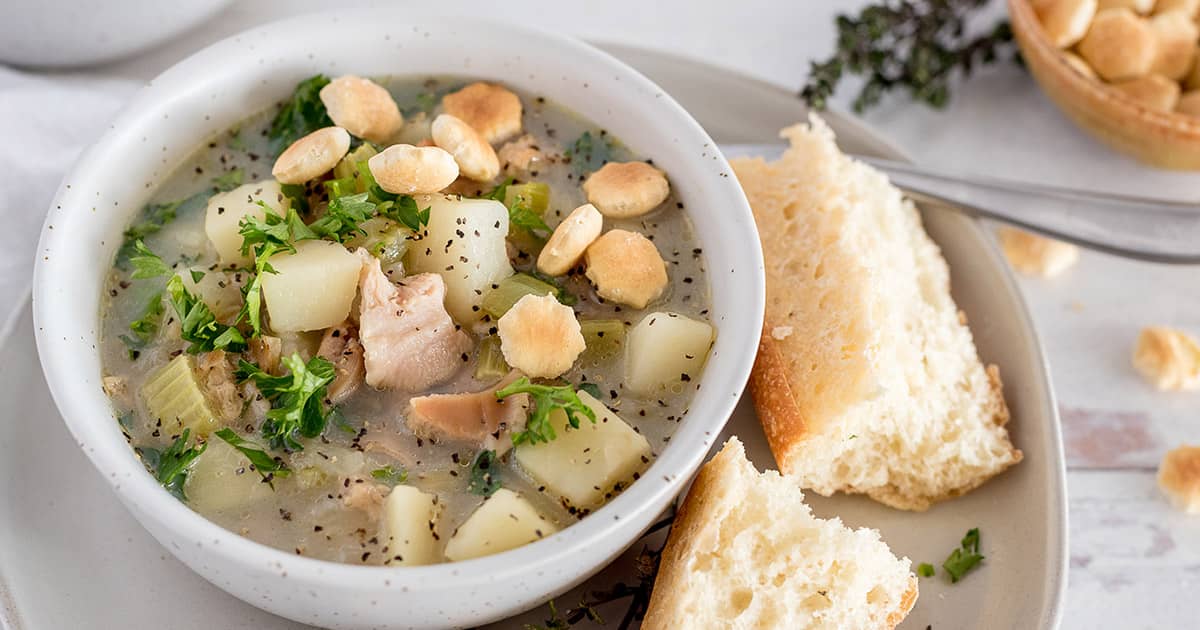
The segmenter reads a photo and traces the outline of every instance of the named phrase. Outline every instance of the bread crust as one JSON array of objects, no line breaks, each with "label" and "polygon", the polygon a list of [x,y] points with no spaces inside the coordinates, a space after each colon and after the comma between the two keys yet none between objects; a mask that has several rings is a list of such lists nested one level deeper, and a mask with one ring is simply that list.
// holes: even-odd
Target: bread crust
[{"label": "bread crust", "polygon": [[[731,163],[754,209],[767,262],[768,287],[765,323],[749,385],[754,404],[780,471],[820,494],[861,493],[894,508],[921,511],[936,502],[962,495],[1022,459],[1002,430],[1010,418],[997,368],[981,364],[962,311],[952,304],[949,269],[937,246],[923,230],[917,209],[878,173],[839,152],[829,129],[815,116],[807,123],[780,132],[793,145],[779,161],[735,160]],[[905,422],[925,423],[924,417],[905,411],[905,402],[893,394],[929,373],[921,362],[935,359],[938,352],[953,353],[952,361],[921,394],[938,397],[969,421],[971,430],[987,432],[986,452],[976,449],[975,459],[955,458],[951,450],[937,463],[913,460],[900,475],[877,474],[880,468],[855,461],[847,474],[836,474],[837,463],[872,458],[866,440],[850,443],[844,441],[870,434],[876,425],[890,428]],[[906,309],[934,318],[929,326],[896,324],[897,318],[913,318]],[[948,450],[978,443],[966,439],[948,443]],[[916,342],[899,341],[896,335],[916,334]],[[896,365],[906,376],[892,377]],[[947,414],[928,421],[946,423]],[[958,461],[973,462],[958,471]]]},{"label": "bread crust", "polygon": [[[735,436],[716,455],[700,469],[683,503],[677,512],[663,553],[646,615],[641,625],[642,630],[678,630],[685,615],[680,595],[688,589],[690,574],[687,561],[690,550],[719,534],[722,512],[723,485],[734,481],[740,474],[739,463],[745,459],[744,448]],[[910,573],[907,588],[898,607],[887,615],[885,625],[879,630],[893,630],[909,613],[916,603],[919,593],[917,578]]]},{"label": "bread crust", "polygon": [[774,328],[775,324],[767,320],[759,344],[749,383],[753,401],[756,411],[779,469],[786,475],[791,468],[788,456],[793,447],[809,435],[810,429],[803,416],[791,386],[788,370],[781,351],[769,332]]}]

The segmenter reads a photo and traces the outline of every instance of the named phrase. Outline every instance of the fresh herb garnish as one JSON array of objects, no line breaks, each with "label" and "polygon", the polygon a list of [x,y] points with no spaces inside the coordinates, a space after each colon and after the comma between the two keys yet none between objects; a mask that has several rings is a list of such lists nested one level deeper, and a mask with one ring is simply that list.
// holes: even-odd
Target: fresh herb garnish
[{"label": "fresh herb garnish", "polygon": [[273,458],[252,442],[244,439],[228,428],[222,428],[214,433],[220,438],[243,454],[250,462],[255,470],[263,477],[264,481],[274,488],[271,480],[275,477],[287,477],[291,471],[280,458]]},{"label": "fresh herb garnish", "polygon": [[147,279],[167,275],[171,273],[170,267],[157,255],[148,248],[140,238],[134,242],[132,253],[128,259],[133,266],[134,270],[132,274],[132,279]]},{"label": "fresh herb garnish", "polygon": [[436,94],[432,92],[427,91],[417,94],[414,100],[414,106],[405,113],[411,115],[421,112],[428,114],[433,112],[438,103],[438,98]]},{"label": "fresh herb garnish", "polygon": [[927,563],[920,563],[917,569],[917,572],[920,577],[931,577],[935,575],[935,569],[931,564]]},{"label": "fresh herb garnish", "polygon": [[174,496],[183,502],[187,500],[184,489],[190,466],[207,449],[207,444],[202,441],[191,447],[187,446],[191,428],[185,428],[182,433],[172,444],[162,451],[149,447],[136,448],[138,454],[154,475],[157,481]]},{"label": "fresh herb garnish", "polygon": [[371,477],[393,487],[403,483],[407,480],[407,471],[402,468],[397,469],[390,465],[371,470]]},{"label": "fresh herb garnish", "polygon": [[397,197],[390,205],[379,205],[379,213],[387,218],[397,221],[418,234],[429,222],[431,208],[419,209],[416,201],[413,197],[405,195]]},{"label": "fresh herb garnish", "polygon": [[[166,285],[166,292],[169,300],[181,321],[181,339],[192,343],[186,351],[193,354],[220,349],[238,353],[245,349],[245,340],[236,328],[218,323],[212,312],[204,302],[187,290],[180,275],[172,274]],[[134,247],[136,255],[129,259],[135,266],[134,278],[148,278],[171,272],[158,256],[138,240]],[[148,304],[147,312],[156,307]],[[146,330],[150,330],[150,324],[145,324]]]},{"label": "fresh herb garnish", "polygon": [[140,318],[130,323],[130,329],[134,336],[123,335],[119,337],[129,350],[129,356],[131,360],[136,359],[137,355],[136,351],[141,350],[157,335],[161,325],[162,315],[164,311],[163,293],[159,291],[152,295],[143,311]]},{"label": "fresh herb garnish", "polygon": [[519,227],[533,233],[539,232],[550,233],[551,230],[544,220],[526,204],[518,201],[508,207],[510,224],[514,226]]},{"label": "fresh herb garnish", "polygon": [[180,319],[181,327],[181,338],[191,344],[187,349],[188,353],[195,354],[219,349],[233,352],[240,352],[246,349],[245,339],[237,328],[219,323],[209,307],[201,300],[186,289],[180,276],[172,275],[166,286],[168,299]]},{"label": "fresh herb garnish", "polygon": [[[552,231],[540,216],[522,199],[518,197],[510,206],[506,204],[509,214],[510,225],[519,227],[533,233],[538,231],[548,233]],[[513,185],[515,181],[513,177],[509,177],[479,198],[493,200],[505,203],[509,186]]]},{"label": "fresh herb garnish", "polygon": [[471,464],[471,470],[468,488],[471,493],[479,496],[490,497],[502,487],[498,474],[498,460],[495,450],[480,450],[474,458]]},{"label": "fresh herb garnish", "polygon": [[302,214],[307,213],[309,209],[307,193],[305,186],[301,184],[281,184],[280,188],[283,195],[287,197],[290,201],[290,207],[295,209]]},{"label": "fresh herb garnish", "polygon": [[254,364],[241,359],[236,373],[239,383],[252,379],[260,391],[272,404],[272,408],[267,414],[262,426],[262,434],[272,449],[303,450],[298,437],[313,438],[322,433],[327,423],[327,411],[324,404],[327,385],[334,379],[335,371],[332,363],[317,355],[305,363],[297,352],[289,357],[282,358],[282,363],[289,369],[289,373],[281,376],[273,376]]},{"label": "fresh herb garnish", "polygon": [[199,282],[206,276],[206,272],[201,270],[191,269],[193,270],[189,270],[191,279],[194,284]]},{"label": "fresh herb garnish", "polygon": [[959,548],[954,550],[942,565],[943,569],[950,575],[952,583],[958,581],[981,562],[985,557],[979,553],[980,535],[978,528],[971,528],[961,540]]},{"label": "fresh herb garnish", "polygon": [[125,230],[124,234],[125,240],[117,253],[116,262],[118,267],[124,268],[129,260],[136,252],[136,243],[149,236],[158,232],[167,224],[176,219],[179,208],[188,200],[179,200],[174,202],[149,204],[143,210],[142,219]]},{"label": "fresh herb garnish", "polygon": [[526,376],[495,392],[499,400],[515,394],[528,393],[532,397],[533,408],[530,412],[525,430],[511,434],[511,438],[514,445],[525,443],[549,442],[557,437],[556,432],[549,420],[551,412],[557,409],[562,409],[566,415],[569,425],[573,428],[580,428],[579,414],[585,416],[594,423],[596,419],[594,411],[580,400],[574,388],[570,385],[554,386],[533,384]]},{"label": "fresh herb garnish", "polygon": [[321,73],[299,83],[291,96],[284,104],[273,120],[268,132],[272,153],[276,156],[298,139],[318,129],[334,125],[319,97],[320,90],[330,83],[330,79]]},{"label": "fresh herb garnish", "polygon": [[212,180],[213,187],[219,191],[224,192],[231,190],[243,184],[245,175],[244,169],[239,168],[234,168],[219,175]]},{"label": "fresh herb garnish", "polygon": [[[329,204],[325,214],[319,219],[308,225],[311,230],[320,237],[344,242],[351,239],[356,234],[366,235],[365,229],[359,228],[360,224],[374,216],[376,209],[376,205],[368,200],[368,193],[363,193],[336,197]],[[426,211],[426,222],[428,217],[428,211]]]},{"label": "fresh herb garnish", "polygon": [[565,153],[570,159],[574,170],[577,175],[583,175],[598,169],[610,160],[612,145],[606,135],[601,135],[598,140],[590,131],[584,131]]},{"label": "fresh herb garnish", "polygon": [[853,103],[855,111],[860,112],[879,103],[884,94],[895,89],[907,89],[912,99],[940,109],[949,101],[951,79],[958,73],[967,78],[977,66],[995,62],[1006,49],[1011,49],[1012,33],[1008,21],[997,23],[982,35],[971,34],[968,24],[978,12],[989,4],[989,0],[883,0],[861,10],[857,16],[840,15],[836,18],[837,36],[835,53],[827,60],[811,63],[809,76],[799,96],[813,109],[823,110],[846,74],[860,75],[864,80]]},{"label": "fresh herb garnish", "polygon": [[528,272],[533,277],[554,287],[555,291],[554,294],[557,300],[562,304],[568,306],[575,306],[578,302],[578,298],[572,293],[555,277],[544,274],[534,269]]}]

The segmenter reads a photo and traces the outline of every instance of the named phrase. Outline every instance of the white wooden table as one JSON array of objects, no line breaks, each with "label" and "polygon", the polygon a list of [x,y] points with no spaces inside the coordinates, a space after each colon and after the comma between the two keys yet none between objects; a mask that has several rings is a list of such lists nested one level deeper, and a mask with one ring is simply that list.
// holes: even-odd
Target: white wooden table
[{"label": "white wooden table", "polygon": [[[1145,325],[1169,324],[1200,332],[1200,268],[1167,268],[1085,253],[1079,265],[1055,280],[1022,279],[1022,285],[1049,356],[1061,408],[1069,469],[1071,564],[1064,628],[1188,628],[1200,626],[1200,517],[1189,518],[1170,509],[1156,488],[1155,471],[1163,451],[1183,442],[1200,442],[1200,394],[1161,394],[1150,389],[1131,370],[1128,357],[1137,332]],[[1076,130],[1050,105],[1022,69],[1006,65],[986,70],[958,89],[946,111],[933,111],[896,97],[865,117],[868,122],[922,162],[1014,178],[1200,200],[1200,175],[1165,173],[1145,168],[1111,153]],[[650,2],[637,0],[579,3],[510,0],[501,4],[464,0],[438,0],[438,9],[466,14],[484,9],[593,40],[632,44],[689,55],[796,89],[805,77],[809,61],[827,54],[833,42],[833,15],[865,5],[863,0],[812,2],[681,0]],[[275,17],[329,6],[317,0],[255,0],[240,3],[200,30],[138,58],[87,72],[146,79],[210,41]],[[848,92],[835,100],[848,103]]]}]

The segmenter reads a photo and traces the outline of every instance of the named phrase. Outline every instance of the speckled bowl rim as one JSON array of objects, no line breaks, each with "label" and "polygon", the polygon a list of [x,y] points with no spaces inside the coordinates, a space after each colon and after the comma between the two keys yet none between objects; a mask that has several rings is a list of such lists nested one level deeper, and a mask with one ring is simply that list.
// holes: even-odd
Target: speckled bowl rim
[{"label": "speckled bowl rim", "polygon": [[[550,571],[557,563],[570,562],[591,545],[610,535],[616,520],[653,517],[666,507],[696,470],[736,405],[747,381],[761,329],[765,293],[762,255],[751,211],[725,159],[699,124],[672,98],[638,72],[600,50],[569,37],[477,18],[449,18],[388,9],[367,9],[304,15],[259,27],[216,43],[169,69],[144,88],[96,145],[84,153],[61,185],[43,227],[34,274],[33,309],[39,353],[49,387],[66,424],[83,451],[140,521],[148,519],[169,525],[176,538],[203,543],[229,565],[260,568],[265,563],[296,579],[330,583],[394,581],[415,588],[452,580],[458,585],[505,582],[519,575]],[[214,71],[210,64],[241,49],[243,40],[261,39],[264,56],[271,50],[269,37],[320,20],[348,23],[358,20],[380,20],[403,15],[405,26],[444,27],[448,22],[505,29],[515,39],[530,38],[558,48],[587,63],[602,66],[625,84],[641,109],[654,108],[672,120],[674,134],[694,147],[708,149],[695,158],[694,171],[722,175],[719,197],[710,201],[722,214],[723,232],[737,266],[728,270],[709,267],[710,276],[726,272],[738,280],[740,299],[718,323],[719,335],[697,396],[671,440],[642,478],[591,516],[548,538],[504,553],[463,562],[417,567],[365,567],[301,557],[251,541],[210,522],[167,494],[145,470],[119,432],[110,405],[101,390],[96,345],[99,313],[79,318],[71,310],[80,299],[70,287],[79,270],[79,255],[58,255],[76,248],[80,238],[95,237],[104,228],[124,227],[137,210],[87,214],[93,184],[112,174],[122,155],[115,149],[138,133],[147,117],[165,113],[175,103],[163,86]],[[101,246],[111,259],[116,243]],[[718,244],[702,241],[701,246],[711,253]],[[637,540],[633,535],[623,542],[622,549]],[[589,574],[600,568],[599,563],[583,572]]]}]

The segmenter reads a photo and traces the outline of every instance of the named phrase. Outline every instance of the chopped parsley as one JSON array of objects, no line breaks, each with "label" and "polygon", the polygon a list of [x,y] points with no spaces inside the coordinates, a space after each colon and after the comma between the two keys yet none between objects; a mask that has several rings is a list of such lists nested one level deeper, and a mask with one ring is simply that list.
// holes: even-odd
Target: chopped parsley
[{"label": "chopped parsley", "polygon": [[565,153],[569,157],[577,175],[583,175],[598,169],[610,160],[612,145],[605,135],[601,134],[599,139],[589,131],[584,131]]},{"label": "chopped parsley", "polygon": [[407,471],[402,468],[397,469],[390,465],[372,470],[371,475],[373,478],[393,487],[403,483],[407,480]]},{"label": "chopped parsley", "polygon": [[554,294],[557,300],[562,304],[568,306],[575,306],[578,302],[578,298],[560,283],[558,279],[533,269],[529,272],[532,276],[541,281],[554,287]]},{"label": "chopped parsley", "polygon": [[335,372],[333,364],[317,355],[305,363],[297,352],[288,357],[282,358],[282,363],[289,369],[289,373],[281,376],[273,376],[254,364],[241,359],[236,373],[239,383],[252,379],[260,391],[273,405],[262,425],[262,434],[272,449],[303,450],[299,437],[314,438],[322,433],[327,423],[328,412],[325,408],[324,401],[328,384],[334,380]]},{"label": "chopped parsley", "polygon": [[514,394],[527,393],[532,397],[533,407],[529,414],[525,430],[513,433],[511,437],[513,444],[548,442],[556,438],[557,434],[549,419],[552,411],[560,409],[565,413],[569,424],[573,428],[580,428],[579,414],[596,423],[595,412],[580,400],[574,388],[570,385],[556,386],[534,384],[526,376],[521,378],[496,392],[497,399],[503,399]]},{"label": "chopped parsley", "polygon": [[291,202],[289,206],[296,209],[301,213],[307,213],[309,209],[307,192],[305,186],[301,184],[281,184],[280,188],[283,195],[287,197]]},{"label": "chopped parsley", "polygon": [[[325,214],[307,227],[320,237],[343,242],[351,239],[356,234],[366,234],[365,230],[359,228],[360,224],[375,215],[376,205],[368,200],[368,193],[363,193],[336,197],[329,204]],[[426,221],[428,215],[426,210]]]},{"label": "chopped parsley", "polygon": [[389,203],[386,202],[378,206],[379,214],[385,217],[396,221],[406,226],[414,232],[420,232],[429,222],[431,208],[419,209],[415,199],[411,196],[403,195],[397,197]]},{"label": "chopped parsley", "polygon": [[[524,229],[531,233],[540,232],[550,233],[552,231],[538,213],[533,210],[525,199],[518,196],[511,205],[506,204],[509,213],[510,225]],[[505,203],[509,187],[513,185],[515,181],[513,177],[509,177],[480,198],[493,200]]]},{"label": "chopped parsley", "polygon": [[965,535],[960,543],[960,547],[952,552],[943,564],[943,568],[950,576],[952,583],[960,580],[983,560],[984,556],[979,553],[980,541],[980,533],[978,528],[972,528]]},{"label": "chopped parsley", "polygon": [[206,272],[199,270],[194,270],[189,270],[191,279],[193,283],[198,283],[206,276]]},{"label": "chopped parsley", "polygon": [[176,219],[179,210],[186,200],[178,200],[173,202],[148,204],[142,212],[142,219],[125,230],[124,234],[125,240],[117,253],[116,262],[118,267],[125,268],[130,259],[136,252],[136,243],[149,236],[158,232],[167,224]]},{"label": "chopped parsley", "polygon": [[159,291],[153,294],[143,310],[140,318],[131,322],[129,327],[134,336],[120,335],[120,339],[128,347],[130,360],[134,360],[138,356],[136,351],[143,349],[158,333],[164,311],[163,292]]},{"label": "chopped parsley", "polygon": [[245,173],[242,168],[234,168],[219,175],[212,180],[213,187],[218,191],[225,192],[236,188],[244,183]]},{"label": "chopped parsley", "polygon": [[920,563],[917,569],[917,572],[920,577],[931,577],[935,575],[935,569],[931,564],[927,563]]},{"label": "chopped parsley", "polygon": [[438,96],[434,93],[427,90],[416,95],[414,99],[414,106],[408,109],[404,114],[411,116],[421,112],[428,114],[433,112],[438,103]]},{"label": "chopped parsley", "polygon": [[223,428],[215,432],[216,436],[220,438],[243,454],[250,462],[255,470],[263,477],[264,481],[274,487],[271,482],[274,477],[287,477],[291,471],[280,458],[269,455],[252,442],[244,439],[228,428]]},{"label": "chopped parsley", "polygon": [[191,464],[206,450],[207,445],[201,441],[192,447],[187,446],[190,434],[190,428],[185,428],[181,435],[169,446],[162,451],[149,447],[142,447],[137,449],[138,454],[159,483],[174,496],[183,502],[187,500],[184,488]]},{"label": "chopped parsley", "polygon": [[132,252],[128,258],[129,263],[133,266],[134,270],[132,274],[132,279],[147,279],[167,275],[171,273],[170,267],[157,255],[148,248],[140,238],[133,243]]},{"label": "chopped parsley", "polygon": [[298,139],[316,130],[333,124],[319,95],[320,90],[330,83],[330,79],[321,73],[299,83],[291,96],[284,104],[272,121],[268,133],[272,153],[277,156],[285,149]]},{"label": "chopped parsley", "polygon": [[499,477],[497,467],[498,459],[495,450],[482,450],[476,455],[471,464],[471,470],[468,488],[471,494],[487,497],[491,496],[502,487]]},{"label": "chopped parsley", "polygon": [[246,340],[237,328],[219,323],[211,310],[204,302],[187,290],[180,275],[172,275],[166,286],[168,299],[180,319],[181,327],[181,338],[191,343],[186,352],[193,354],[219,349],[233,352],[240,352],[246,349]]}]

